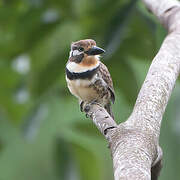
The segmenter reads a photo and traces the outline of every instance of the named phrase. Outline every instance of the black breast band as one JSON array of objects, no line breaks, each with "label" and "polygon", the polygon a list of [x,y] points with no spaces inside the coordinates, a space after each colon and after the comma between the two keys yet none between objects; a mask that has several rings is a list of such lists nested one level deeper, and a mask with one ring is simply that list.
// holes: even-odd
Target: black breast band
[{"label": "black breast band", "polygon": [[99,67],[100,66],[96,67],[96,68],[92,70],[87,70],[89,71],[79,73],[71,72],[66,68],[66,74],[68,78],[68,79],[72,80],[81,79],[91,79],[93,76],[97,71]]}]

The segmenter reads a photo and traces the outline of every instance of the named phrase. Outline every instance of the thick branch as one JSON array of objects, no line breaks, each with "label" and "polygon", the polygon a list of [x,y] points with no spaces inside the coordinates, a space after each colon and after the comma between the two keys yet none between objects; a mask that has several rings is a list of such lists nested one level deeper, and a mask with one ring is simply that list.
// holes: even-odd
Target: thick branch
[{"label": "thick branch", "polygon": [[176,80],[179,74],[180,66],[180,10],[180,6],[179,2],[171,0],[170,1],[166,0],[144,0],[145,3],[149,8],[159,19],[171,32],[166,38],[161,47],[158,53],[154,59],[152,63],[146,78],[137,99],[132,115],[129,119],[128,122],[134,125],[140,126],[144,123],[143,127],[150,129],[154,132],[156,136],[159,136],[161,120],[164,113],[165,109],[173,88]]},{"label": "thick branch", "polygon": [[[109,141],[113,159],[115,180],[123,179],[128,180],[149,180],[151,179],[156,180],[158,176],[161,166],[162,152],[159,146],[159,138],[161,122],[164,112],[180,71],[180,3],[175,0],[143,0],[148,9],[155,14],[160,21],[167,29],[169,33],[162,45],[158,53],[153,60],[146,78],[141,89],[132,113],[128,120],[117,127],[112,129],[107,127],[112,127],[116,126],[112,118],[108,117],[107,112],[101,107],[97,105],[92,105],[88,113],[96,125]],[[111,130],[104,133],[107,128]]]}]

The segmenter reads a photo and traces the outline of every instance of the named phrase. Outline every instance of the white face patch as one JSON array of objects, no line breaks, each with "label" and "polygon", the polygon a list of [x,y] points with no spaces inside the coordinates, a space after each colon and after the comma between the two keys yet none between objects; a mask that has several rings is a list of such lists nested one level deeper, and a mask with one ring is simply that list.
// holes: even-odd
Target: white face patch
[{"label": "white face patch", "polygon": [[84,53],[79,51],[79,50],[74,50],[72,54],[74,55],[72,56],[76,56],[81,54]]},{"label": "white face patch", "polygon": [[70,57],[79,55],[83,53],[81,50],[81,52],[78,50],[74,50],[72,51],[71,49],[69,56]]}]

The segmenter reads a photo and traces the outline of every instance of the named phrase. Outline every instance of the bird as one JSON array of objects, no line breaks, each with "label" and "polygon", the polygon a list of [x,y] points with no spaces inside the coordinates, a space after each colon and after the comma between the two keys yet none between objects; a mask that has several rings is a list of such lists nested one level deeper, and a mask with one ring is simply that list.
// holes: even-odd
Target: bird
[{"label": "bird", "polygon": [[71,43],[71,48],[68,61],[67,61],[65,70],[67,86],[72,95],[78,98],[80,106],[82,112],[85,104],[90,103],[95,103],[99,104],[106,109],[110,116],[114,119],[114,116],[112,110],[111,104],[115,102],[115,94],[112,79],[107,67],[100,61],[100,54],[105,53],[105,50],[97,46],[95,41],[92,39],[84,39],[86,40],[81,40]]}]

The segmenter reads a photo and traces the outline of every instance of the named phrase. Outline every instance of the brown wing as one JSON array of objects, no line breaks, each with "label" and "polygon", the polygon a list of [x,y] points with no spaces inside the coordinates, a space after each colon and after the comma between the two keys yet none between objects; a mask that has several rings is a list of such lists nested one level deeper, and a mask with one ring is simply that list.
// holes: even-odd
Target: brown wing
[{"label": "brown wing", "polygon": [[99,69],[103,79],[107,84],[108,86],[109,91],[110,89],[111,95],[111,99],[114,104],[115,99],[115,95],[113,85],[112,79],[110,74],[107,68],[104,64],[100,62],[100,68]]}]

